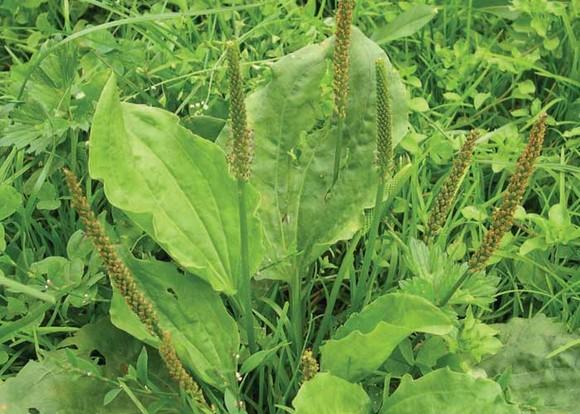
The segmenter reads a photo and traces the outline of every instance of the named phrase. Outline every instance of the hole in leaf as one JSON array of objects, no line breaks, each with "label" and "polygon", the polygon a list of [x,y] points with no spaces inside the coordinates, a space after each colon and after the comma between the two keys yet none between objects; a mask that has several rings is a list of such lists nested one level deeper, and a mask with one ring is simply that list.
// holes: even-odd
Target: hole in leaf
[{"label": "hole in leaf", "polygon": [[40,411],[38,409],[34,408],[29,408],[28,411],[29,414],[40,414]]},{"label": "hole in leaf", "polygon": [[167,292],[173,296],[177,301],[178,297],[176,293],[173,288],[167,288]]},{"label": "hole in leaf", "polygon": [[90,356],[97,364],[97,365],[102,366],[106,364],[106,359],[102,353],[95,349],[96,350],[91,351]]}]

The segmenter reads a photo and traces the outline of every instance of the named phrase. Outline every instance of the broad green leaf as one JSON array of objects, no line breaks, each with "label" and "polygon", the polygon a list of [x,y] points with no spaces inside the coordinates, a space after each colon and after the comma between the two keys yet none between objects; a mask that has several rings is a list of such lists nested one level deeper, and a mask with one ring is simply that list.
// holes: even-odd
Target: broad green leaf
[{"label": "broad green leaf", "polygon": [[434,18],[437,12],[437,8],[433,6],[427,5],[415,4],[408,10],[396,17],[391,23],[375,32],[372,38],[379,44],[381,44],[412,35],[417,32]]},{"label": "broad green leaf", "polygon": [[477,206],[470,205],[465,207],[461,210],[462,215],[467,219],[469,220],[473,220],[477,222],[481,222],[485,220],[487,217],[485,210]]},{"label": "broad green leaf", "polygon": [[380,414],[405,414],[428,413],[464,414],[516,414],[520,411],[506,402],[500,385],[488,379],[477,379],[468,374],[453,372],[448,369],[442,369],[432,372],[416,380],[407,375],[403,377],[401,383],[395,392],[385,399]]},{"label": "broad green leaf", "polygon": [[[125,261],[133,273],[137,282],[146,296],[152,303],[158,314],[161,327],[170,333],[177,352],[186,367],[195,372],[200,379],[220,389],[235,386],[236,356],[239,349],[239,335],[235,321],[228,313],[218,294],[206,283],[195,277],[181,274],[173,264],[165,262],[139,260],[125,255]],[[149,334],[144,326],[130,309],[120,294],[115,289],[110,311],[112,321],[114,325],[152,346],[159,346],[158,340]]]},{"label": "broad green leaf", "polygon": [[0,221],[8,217],[14,213],[22,203],[22,196],[17,190],[10,186],[5,184],[1,184],[0,187]]},{"label": "broad green leaf", "polygon": [[371,412],[371,403],[370,399],[364,390],[360,385],[350,383],[342,379],[326,373],[319,373],[312,379],[303,384],[293,402],[295,409],[295,414],[367,414]]},{"label": "broad green leaf", "polygon": [[[255,161],[251,181],[262,196],[260,214],[265,229],[267,258],[262,276],[277,279],[288,280],[317,258],[328,246],[340,240],[349,239],[362,226],[364,209],[373,205],[376,188],[377,173],[373,166],[375,154],[375,61],[381,57],[387,62],[393,105],[394,144],[401,140],[408,126],[405,91],[399,76],[380,47],[353,27],[350,65],[350,95],[345,128],[344,151],[339,180],[330,193],[335,150],[336,128],[332,110],[332,39],[306,47],[284,57],[272,66],[272,81],[247,98],[248,121],[255,134]],[[222,133],[219,142],[223,145],[229,134],[226,128]]]},{"label": "broad green leaf", "polygon": [[525,240],[523,244],[521,245],[519,250],[519,254],[524,256],[534,250],[538,249],[545,250],[549,247],[545,240],[545,236],[535,236],[537,237],[532,237]]},{"label": "broad green leaf", "polygon": [[81,372],[72,372],[66,367],[62,352],[57,352],[58,359],[51,357],[45,358],[42,362],[30,361],[20,371],[16,377],[9,379],[0,385],[0,413],[12,414],[49,413],[83,413],[106,414],[112,413],[119,414],[138,414],[139,411],[126,396],[120,397],[105,407],[103,403],[105,394],[111,389],[109,385],[100,380]]},{"label": "broad green leaf", "polygon": [[409,105],[410,109],[416,112],[425,112],[429,110],[429,105],[425,98],[421,97],[414,97],[416,98],[412,98],[409,102]]},{"label": "broad green leaf", "polygon": [[[111,379],[125,374],[129,363],[134,364],[137,360],[138,356],[144,345],[123,331],[116,328],[108,318],[103,318],[95,322],[85,325],[72,336],[59,343],[59,348],[68,347],[74,347],[74,355],[80,358],[84,358],[88,361],[92,357],[93,351],[97,350],[103,359],[99,368],[100,374]],[[154,368],[158,369],[161,363],[160,359]]]},{"label": "broad green leaf", "polygon": [[557,227],[566,227],[570,226],[571,222],[569,214],[566,205],[562,204],[556,204],[551,206],[548,214],[549,215],[549,219],[552,224]]},{"label": "broad green leaf", "polygon": [[517,8],[512,6],[511,0],[473,0],[472,6],[474,10],[489,13],[505,19],[514,20],[518,18],[522,12],[522,11]]},{"label": "broad green leaf", "polygon": [[[70,348],[47,353],[41,361],[29,361],[16,376],[0,384],[0,413],[11,414],[50,413],[139,414],[139,410],[126,395],[121,394],[105,408],[103,402],[106,394],[113,388],[108,381],[85,374],[97,372],[100,376],[114,380],[125,373],[128,365],[133,363],[142,345],[127,335],[111,326],[108,320],[104,319],[94,324],[87,325],[60,345],[73,345],[78,349],[74,351]],[[89,359],[95,349],[103,358],[102,365],[98,365]]]},{"label": "broad green leaf", "polygon": [[387,359],[399,343],[413,332],[422,332],[437,335],[443,335],[449,333],[453,327],[453,322],[449,317],[433,304],[418,296],[396,293],[381,296],[363,309],[360,313],[354,314],[336,332],[333,338],[325,343],[321,348],[321,365],[323,370],[351,381],[359,381],[380,367]]},{"label": "broad green leaf", "polygon": [[569,344],[579,340],[580,336],[567,333],[565,327],[541,314],[531,319],[514,318],[507,323],[492,325],[500,332],[499,336],[504,345],[500,352],[483,362],[482,366],[490,376],[506,373],[510,394],[515,401],[533,407],[533,413],[544,414],[574,413],[578,410],[577,393],[580,388],[580,347],[576,346],[568,347]]},{"label": "broad green leaf", "polygon": [[[237,183],[229,175],[224,154],[219,146],[196,136],[180,125],[175,115],[161,109],[121,102],[118,95],[114,75],[105,86],[97,106],[91,133],[89,166],[92,177],[103,181],[107,198],[115,206],[123,210],[153,238],[184,268],[208,281],[214,289],[230,295],[235,293],[239,285],[240,245]],[[256,271],[262,257],[261,229],[258,219],[251,213],[249,218],[250,246],[250,258],[252,274]],[[255,212],[258,202],[258,194],[249,186],[249,199],[247,203],[250,212]]]}]

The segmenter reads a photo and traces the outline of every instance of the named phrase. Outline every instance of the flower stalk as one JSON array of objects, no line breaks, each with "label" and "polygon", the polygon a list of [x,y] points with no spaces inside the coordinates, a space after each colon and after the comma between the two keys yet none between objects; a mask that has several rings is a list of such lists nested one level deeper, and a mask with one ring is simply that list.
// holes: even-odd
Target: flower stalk
[{"label": "flower stalk", "polygon": [[187,393],[191,396],[199,407],[205,412],[212,412],[203,395],[201,389],[184,367],[177,355],[169,333],[163,330],[160,325],[158,316],[152,304],[140,290],[131,271],[120,258],[110,239],[91,208],[75,175],[69,169],[64,169],[65,180],[71,194],[71,202],[73,207],[77,212],[85,229],[85,233],[92,242],[103,261],[112,285],[117,288],[130,308],[139,318],[150,333],[161,341],[159,352],[169,372],[171,378]]},{"label": "flower stalk", "polygon": [[376,164],[378,172],[378,181],[374,207],[362,266],[356,290],[357,294],[353,296],[353,309],[356,311],[362,307],[363,297],[368,290],[368,281],[372,259],[374,254],[377,235],[379,227],[383,214],[383,201],[386,183],[392,169],[393,160],[392,135],[392,114],[391,99],[388,84],[387,72],[384,59],[379,59],[375,62],[376,80],[376,89],[377,137]]},{"label": "flower stalk", "polygon": [[471,257],[468,270],[454,285],[441,302],[440,306],[446,305],[453,295],[472,274],[480,272],[484,270],[489,260],[497,249],[504,235],[512,227],[514,213],[522,201],[531,176],[535,168],[535,163],[541,152],[545,135],[547,114],[542,113],[532,128],[528,144],[517,160],[515,171],[510,180],[507,188],[503,195],[501,206],[495,211],[492,217],[492,223],[477,251]]},{"label": "flower stalk", "polygon": [[450,174],[445,180],[431,210],[427,227],[425,238],[428,240],[439,233],[445,222],[458,192],[459,187],[471,163],[476,142],[479,137],[479,133],[473,129],[469,134],[453,164]]},{"label": "flower stalk", "polygon": [[471,258],[469,264],[469,269],[473,273],[483,270],[491,257],[499,245],[502,238],[512,225],[513,221],[513,217],[517,207],[521,204],[523,197],[528,185],[529,179],[534,171],[535,163],[541,152],[545,135],[545,128],[546,114],[542,113],[532,128],[529,141],[526,147],[517,161],[515,171],[510,180],[507,188],[503,196],[501,207],[495,211],[492,217],[492,224],[485,236],[479,248]]},{"label": "flower stalk", "polygon": [[344,127],[348,102],[349,84],[349,57],[351,37],[352,14],[354,6],[354,0],[339,0],[336,17],[335,44],[333,60],[333,70],[334,74],[333,83],[333,87],[335,112],[337,117],[337,135],[333,175],[333,180],[332,184],[334,185],[338,179],[340,168]]},{"label": "flower stalk", "polygon": [[240,299],[250,352],[255,352],[257,348],[254,332],[254,324],[252,315],[249,258],[249,247],[247,216],[247,191],[246,186],[251,174],[251,165],[253,157],[253,132],[248,128],[242,77],[240,67],[240,56],[238,47],[235,42],[230,41],[227,45],[228,72],[230,95],[230,115],[232,127],[231,151],[228,158],[231,173],[238,181],[238,205],[240,229],[240,252],[241,262],[239,290]]}]

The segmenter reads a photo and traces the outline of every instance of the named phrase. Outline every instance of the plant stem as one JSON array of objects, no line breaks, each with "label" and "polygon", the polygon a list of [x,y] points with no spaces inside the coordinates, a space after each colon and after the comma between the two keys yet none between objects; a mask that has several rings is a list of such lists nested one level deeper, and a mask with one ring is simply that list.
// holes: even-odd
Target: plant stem
[{"label": "plant stem", "polygon": [[341,264],[337,275],[332,287],[320,326],[312,348],[315,354],[318,352],[318,349],[327,332],[330,325],[331,318],[342,283],[348,271],[352,266],[354,259],[354,251],[360,240],[362,233],[358,232],[351,241]]},{"label": "plant stem", "polygon": [[301,354],[303,342],[303,317],[301,287],[301,280],[300,273],[297,269],[290,283],[290,297],[291,319],[294,332],[294,342],[297,355]]},{"label": "plant stem", "polygon": [[238,195],[239,211],[240,233],[241,259],[241,271],[240,294],[240,298],[244,315],[244,319],[250,351],[253,353],[257,350],[254,332],[252,312],[249,261],[248,236],[246,198],[246,184],[244,180],[238,179]]},{"label": "plant stem", "polygon": [[334,186],[338,180],[340,168],[342,148],[343,135],[344,125],[344,118],[340,115],[338,115],[337,135],[335,153],[334,165],[332,186]]},{"label": "plant stem", "polygon": [[471,275],[471,271],[467,270],[456,282],[443,298],[439,304],[439,307],[443,307],[447,304],[454,294],[462,285],[469,277]]},{"label": "plant stem", "polygon": [[362,304],[362,300],[367,290],[367,286],[370,267],[374,253],[374,249],[380,223],[382,216],[382,208],[385,185],[385,178],[380,176],[377,186],[376,198],[371,226],[368,237],[361,272],[359,276],[359,283],[357,283],[357,291],[353,305],[353,310],[358,311]]}]

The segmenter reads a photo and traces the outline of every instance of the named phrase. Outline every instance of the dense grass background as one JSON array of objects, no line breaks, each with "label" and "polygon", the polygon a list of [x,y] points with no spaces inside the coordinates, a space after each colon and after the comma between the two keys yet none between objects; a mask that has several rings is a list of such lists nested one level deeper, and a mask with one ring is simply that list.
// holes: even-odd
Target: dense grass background
[{"label": "dense grass background", "polygon": [[[0,378],[12,377],[31,359],[39,359],[77,329],[106,316],[111,292],[97,259],[81,239],[78,220],[69,206],[61,170],[65,165],[81,176],[93,207],[114,224],[117,236],[138,255],[164,257],[155,244],[136,230],[120,212],[108,207],[101,186],[87,177],[88,132],[96,101],[110,71],[115,71],[125,99],[160,107],[178,114],[185,126],[211,140],[217,136],[227,117],[224,41],[235,37],[240,40],[248,91],[268,81],[270,64],[283,55],[332,35],[334,1],[108,1],[4,0],[0,6],[0,183],[17,191],[0,193],[0,213],[8,197],[22,200],[15,214],[0,218],[0,271],[23,285],[62,295],[55,305],[19,287],[0,289]],[[402,241],[421,236],[431,203],[466,131],[476,127],[484,130],[474,161],[442,237],[450,244],[446,251],[456,260],[465,260],[477,245],[527,138],[526,134],[536,115],[545,110],[550,116],[545,147],[513,231],[504,244],[489,274],[500,278],[500,291],[492,310],[479,316],[486,321],[504,321],[514,316],[529,316],[542,312],[565,322],[571,331],[580,327],[580,73],[578,3],[537,0],[404,1],[398,2],[358,0],[354,23],[383,47],[402,76],[409,92],[412,128],[396,150],[398,156],[408,157],[412,164],[411,177],[391,205],[380,236],[377,287],[370,295],[384,293],[409,276]],[[346,248],[339,244],[320,259],[306,289],[307,325],[313,330]],[[286,399],[287,384],[271,384],[262,377],[253,379],[259,388],[272,387],[272,404]],[[270,299],[286,297],[284,286],[265,283],[259,286]],[[258,311],[270,322],[282,310],[265,300]],[[350,293],[345,289],[338,298],[337,321],[349,303]],[[408,22],[395,21],[401,13],[417,8],[416,19]],[[360,245],[355,260],[361,260],[364,246]]]}]

